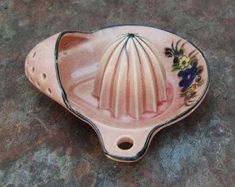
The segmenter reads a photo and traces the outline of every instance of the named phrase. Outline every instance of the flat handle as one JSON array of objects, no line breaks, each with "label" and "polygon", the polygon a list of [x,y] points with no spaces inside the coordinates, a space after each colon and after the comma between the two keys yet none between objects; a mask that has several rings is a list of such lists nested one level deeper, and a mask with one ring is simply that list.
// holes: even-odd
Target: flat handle
[{"label": "flat handle", "polygon": [[103,145],[102,144],[105,154],[110,158],[118,161],[127,162],[132,162],[138,160],[143,156],[147,149],[150,142],[151,138],[149,135],[150,133],[150,129],[146,128],[136,129],[135,130],[131,129],[123,129],[102,125],[98,125],[99,127],[100,134],[102,141],[101,141]]}]

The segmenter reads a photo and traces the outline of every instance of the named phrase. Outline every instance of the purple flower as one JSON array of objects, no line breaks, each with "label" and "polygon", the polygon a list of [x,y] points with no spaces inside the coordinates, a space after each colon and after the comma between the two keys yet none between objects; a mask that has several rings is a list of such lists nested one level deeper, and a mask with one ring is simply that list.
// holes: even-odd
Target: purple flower
[{"label": "purple flower", "polygon": [[186,90],[192,83],[198,72],[197,67],[196,63],[195,65],[194,63],[192,66],[186,69],[180,71],[178,74],[179,77],[182,77],[182,79],[179,83],[179,86],[182,87],[182,91]]}]

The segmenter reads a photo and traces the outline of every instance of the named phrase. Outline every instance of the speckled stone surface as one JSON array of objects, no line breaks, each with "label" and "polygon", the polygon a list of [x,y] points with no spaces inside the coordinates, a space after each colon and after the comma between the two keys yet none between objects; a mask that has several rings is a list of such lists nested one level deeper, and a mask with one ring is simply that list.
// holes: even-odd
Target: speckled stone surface
[{"label": "speckled stone surface", "polygon": [[[183,1],[161,0],[138,1],[132,0],[57,0],[0,0],[0,157],[0,186],[38,186],[103,186],[107,187],[118,186],[207,186],[211,187],[224,186],[235,186],[235,0],[215,0],[211,1],[187,0]],[[43,39],[60,31],[71,30],[91,31],[106,26],[129,23],[153,26],[171,31],[195,43],[204,53],[209,62],[211,73],[211,86],[207,98],[195,112],[184,120],[163,130],[155,136],[147,153],[143,159],[135,163],[128,164],[115,162],[105,157],[102,152],[98,139],[91,128],[34,88],[26,79],[24,72],[24,60],[30,49]]]}]

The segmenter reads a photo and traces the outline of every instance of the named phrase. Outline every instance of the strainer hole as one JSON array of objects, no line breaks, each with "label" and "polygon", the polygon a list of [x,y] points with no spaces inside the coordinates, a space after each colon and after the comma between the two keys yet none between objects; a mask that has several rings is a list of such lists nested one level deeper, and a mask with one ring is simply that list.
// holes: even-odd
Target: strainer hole
[{"label": "strainer hole", "polygon": [[45,78],[47,77],[45,73],[42,74],[43,79],[47,79]]},{"label": "strainer hole", "polygon": [[34,73],[35,69],[35,67],[31,67],[31,72]]},{"label": "strainer hole", "polygon": [[50,95],[52,92],[52,91],[49,87],[47,90]]},{"label": "strainer hole", "polygon": [[32,58],[34,58],[36,54],[36,51],[35,51],[32,56]]}]

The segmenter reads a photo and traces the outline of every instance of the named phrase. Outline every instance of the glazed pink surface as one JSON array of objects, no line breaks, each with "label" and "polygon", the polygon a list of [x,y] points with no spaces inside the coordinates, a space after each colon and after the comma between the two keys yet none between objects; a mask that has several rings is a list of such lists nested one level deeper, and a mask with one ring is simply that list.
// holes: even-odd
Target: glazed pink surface
[{"label": "glazed pink surface", "polygon": [[[186,41],[175,35],[165,31],[149,27],[135,26],[120,26],[104,29],[90,34],[76,33],[67,33],[62,36],[59,42],[58,49],[58,63],[59,77],[67,97],[67,101],[72,109],[91,121],[100,139],[106,154],[114,159],[124,161],[132,158],[137,160],[137,155],[147,147],[154,134],[164,127],[174,123],[190,114],[200,103],[205,95],[208,85],[208,79],[207,66],[205,60],[200,52],[196,50],[196,57],[199,65],[203,67],[203,71],[200,75],[203,81],[196,89],[196,94],[189,106],[185,105],[185,101],[179,86],[180,79],[175,71],[172,71],[172,58],[168,58],[164,53],[164,49],[171,46],[172,42],[176,42],[180,40]],[[56,34],[38,45],[30,52],[26,60],[25,68],[27,77],[36,87],[63,106],[67,108],[62,97],[62,92],[56,74],[54,53],[56,41],[59,35]],[[145,46],[144,50],[138,46],[135,48],[132,40],[127,45],[127,52],[130,56],[126,57],[124,52],[121,51],[115,43],[120,37],[129,33],[136,33],[147,41],[151,47]],[[183,48],[186,55],[196,49],[191,43],[185,43]],[[126,150],[120,149],[117,145],[122,142],[128,142],[132,144],[131,148]],[[159,125],[160,129],[154,131]],[[120,58],[116,55],[120,54]]]},{"label": "glazed pink surface", "polygon": [[139,119],[148,117],[144,114],[156,114],[159,110],[159,105],[167,100],[167,85],[165,69],[155,54],[155,50],[148,41],[133,34],[122,35],[109,44],[102,56],[98,66],[98,72],[95,79],[94,85],[93,94],[98,100],[98,108],[101,109],[109,110],[114,118],[120,118],[123,116],[129,116],[135,119]]},{"label": "glazed pink surface", "polygon": [[33,85],[37,87],[38,89],[57,102],[62,105],[65,106],[61,95],[61,90],[58,85],[57,80],[55,66],[55,60],[54,56],[55,44],[59,34],[56,34],[43,41],[32,49],[27,56],[25,63],[25,73],[27,77]]}]

